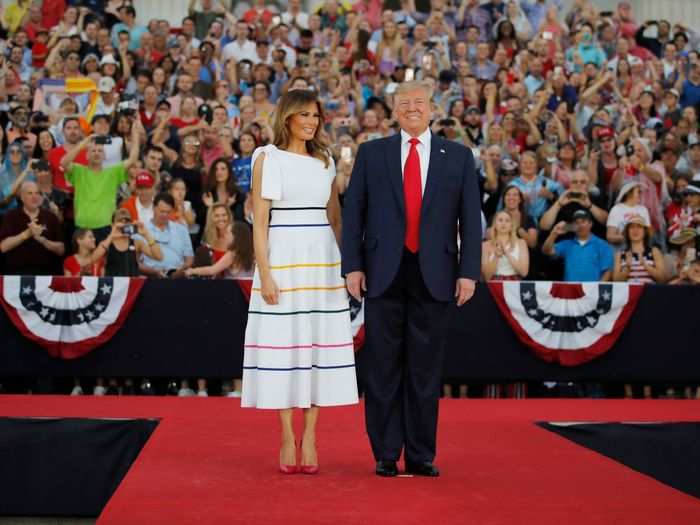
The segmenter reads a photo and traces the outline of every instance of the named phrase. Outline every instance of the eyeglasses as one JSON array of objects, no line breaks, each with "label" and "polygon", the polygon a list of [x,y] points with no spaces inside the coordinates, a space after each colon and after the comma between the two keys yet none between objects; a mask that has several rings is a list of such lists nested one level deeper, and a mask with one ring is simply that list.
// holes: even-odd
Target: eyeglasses
[{"label": "eyeglasses", "polygon": [[9,153],[12,154],[21,154],[21,150],[17,148],[11,148],[13,149],[9,149]]}]

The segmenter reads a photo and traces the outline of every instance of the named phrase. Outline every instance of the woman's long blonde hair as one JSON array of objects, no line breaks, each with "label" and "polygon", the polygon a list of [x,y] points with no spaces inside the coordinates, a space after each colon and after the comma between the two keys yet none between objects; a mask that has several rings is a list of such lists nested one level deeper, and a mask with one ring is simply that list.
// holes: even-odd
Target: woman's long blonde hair
[{"label": "woman's long blonde hair", "polygon": [[203,238],[204,243],[211,247],[214,247],[218,238],[217,228],[213,220],[213,215],[216,210],[220,208],[226,211],[229,223],[232,227],[234,222],[232,213],[230,209],[226,204],[220,203],[215,203],[207,210],[207,214],[205,228]]},{"label": "woman's long blonde hair", "polygon": [[511,249],[516,244],[518,239],[517,232],[517,228],[515,222],[509,212],[505,210],[500,210],[493,216],[491,225],[493,233],[493,239],[495,240],[497,236],[496,226],[496,222],[499,216],[504,215],[508,217],[511,222],[511,228],[509,241]]},{"label": "woman's long blonde hair", "polygon": [[328,167],[330,159],[327,142],[324,137],[323,125],[325,120],[322,106],[313,92],[306,90],[296,89],[287,92],[279,98],[274,114],[273,128],[274,136],[274,145],[281,149],[285,149],[289,146],[291,139],[291,133],[289,128],[288,121],[292,116],[304,110],[306,106],[312,103],[316,104],[320,116],[318,125],[313,139],[306,141],[307,152],[312,156],[324,162],[325,167]]}]

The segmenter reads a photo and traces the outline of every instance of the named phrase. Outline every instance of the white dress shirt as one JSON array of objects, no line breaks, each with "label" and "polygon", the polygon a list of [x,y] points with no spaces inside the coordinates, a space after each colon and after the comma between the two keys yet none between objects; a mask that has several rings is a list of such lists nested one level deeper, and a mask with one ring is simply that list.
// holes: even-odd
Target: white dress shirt
[{"label": "white dress shirt", "polygon": [[[416,146],[419,156],[421,175],[422,194],[424,194],[426,185],[429,163],[431,144],[431,132],[429,126],[422,134],[417,137],[420,142]],[[401,135],[401,162],[402,176],[403,178],[404,169],[411,145],[409,141],[412,137],[402,129],[400,133]]]}]

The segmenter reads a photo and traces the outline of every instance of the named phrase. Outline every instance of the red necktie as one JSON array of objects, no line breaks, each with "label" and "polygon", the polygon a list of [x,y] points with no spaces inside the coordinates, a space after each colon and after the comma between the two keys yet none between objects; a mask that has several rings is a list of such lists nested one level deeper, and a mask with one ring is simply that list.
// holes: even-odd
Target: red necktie
[{"label": "red necktie", "polygon": [[405,245],[407,249],[413,253],[417,253],[419,246],[419,239],[420,217],[422,198],[421,170],[419,156],[416,145],[421,143],[416,137],[409,140],[410,148],[404,167],[404,192],[406,212],[406,222]]}]

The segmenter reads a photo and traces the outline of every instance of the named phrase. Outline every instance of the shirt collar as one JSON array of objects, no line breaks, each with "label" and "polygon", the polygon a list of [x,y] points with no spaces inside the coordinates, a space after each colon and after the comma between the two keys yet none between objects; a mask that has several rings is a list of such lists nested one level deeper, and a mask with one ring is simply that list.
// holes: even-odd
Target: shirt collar
[{"label": "shirt collar", "polygon": [[[417,137],[421,144],[425,146],[430,143],[431,137],[431,133],[429,125],[422,134]],[[412,137],[407,133],[402,128],[400,132],[401,136],[401,142],[402,146],[407,143]]]}]

